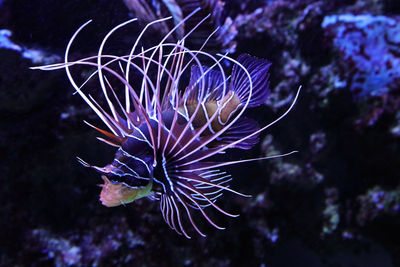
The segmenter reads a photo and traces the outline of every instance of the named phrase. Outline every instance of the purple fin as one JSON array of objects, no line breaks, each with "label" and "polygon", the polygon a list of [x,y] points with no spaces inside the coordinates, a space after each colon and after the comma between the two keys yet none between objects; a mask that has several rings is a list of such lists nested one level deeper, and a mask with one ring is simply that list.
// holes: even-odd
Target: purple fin
[{"label": "purple fin", "polygon": [[[189,99],[194,99],[198,101],[206,99],[208,101],[219,100],[224,93],[223,91],[224,87],[224,80],[222,75],[220,71],[216,70],[210,69],[202,65],[203,74],[198,64],[191,67],[191,75],[189,84],[187,90],[187,92]],[[202,87],[204,84],[204,92],[202,95]],[[228,89],[226,85],[226,92]]]},{"label": "purple fin", "polygon": [[[253,107],[258,106],[264,103],[269,95],[269,70],[271,63],[265,60],[254,57],[247,54],[241,54],[237,59],[238,62],[243,65],[249,73],[252,79],[252,86],[253,86],[251,98],[249,102],[248,107]],[[232,78],[231,82],[232,90],[237,93],[242,103],[246,103],[249,96],[250,88],[250,83],[247,75],[245,71],[239,65],[234,65],[232,72]]]},{"label": "purple fin", "polygon": [[[217,138],[219,144],[229,144],[233,142],[243,138],[253,133],[259,129],[258,123],[254,120],[246,117],[242,117],[233,125],[219,138]],[[256,145],[259,141],[258,135],[255,135],[231,147],[233,148],[249,149]]]}]

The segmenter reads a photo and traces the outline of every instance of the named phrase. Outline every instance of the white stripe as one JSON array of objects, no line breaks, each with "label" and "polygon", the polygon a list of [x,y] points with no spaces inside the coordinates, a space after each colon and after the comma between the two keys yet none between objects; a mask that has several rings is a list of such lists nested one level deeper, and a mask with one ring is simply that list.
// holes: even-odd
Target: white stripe
[{"label": "white stripe", "polygon": [[122,148],[117,149],[119,150],[126,156],[135,160],[139,161],[145,165],[147,170],[148,170],[149,174],[151,174],[151,171],[147,163],[143,160],[130,154],[122,149]]},{"label": "white stripe", "polygon": [[[138,137],[130,134],[126,135],[131,138],[133,138],[139,141],[145,142],[149,145],[151,149],[155,149],[154,148],[147,138],[143,139],[142,139]],[[141,134],[144,136],[144,135],[142,132]]]},{"label": "white stripe", "polygon": [[167,179],[169,183],[171,191],[174,192],[174,186],[171,179],[170,178],[167,171],[166,166],[166,161],[164,155],[162,157],[162,165],[164,172],[165,176]]}]

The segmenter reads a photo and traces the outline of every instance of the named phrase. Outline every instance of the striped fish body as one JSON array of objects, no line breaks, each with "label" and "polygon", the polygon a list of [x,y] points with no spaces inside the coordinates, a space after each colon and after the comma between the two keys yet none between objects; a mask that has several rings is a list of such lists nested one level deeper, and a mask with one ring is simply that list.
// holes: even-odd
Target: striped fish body
[{"label": "striped fish body", "polygon": [[[192,160],[200,157],[206,151],[211,152],[217,148],[234,142],[258,130],[258,124],[249,118],[241,117],[222,133],[218,134],[235,116],[239,109],[245,105],[256,106],[262,104],[268,95],[268,89],[267,85],[269,62],[246,55],[242,55],[237,61],[247,64],[249,73],[255,80],[260,74],[260,65],[264,75],[263,79],[258,78],[258,82],[251,88],[254,92],[253,97],[249,97],[250,83],[244,78],[244,84],[238,84],[234,77],[243,77],[243,71],[233,68],[233,80],[223,90],[222,85],[223,81],[219,71],[209,70],[203,66],[203,75],[197,66],[192,67],[190,83],[176,108],[171,105],[165,105],[158,118],[151,118],[149,124],[142,123],[131,133],[125,138],[117,152],[114,161],[102,169],[104,183],[100,197],[102,204],[108,207],[116,206],[129,203],[139,198],[156,194],[173,195],[174,185],[178,179],[174,178],[179,175],[180,167],[185,165],[185,171],[197,168],[202,164],[197,162],[189,164]],[[232,146],[241,149],[248,149],[258,142],[258,136],[255,135]],[[187,158],[181,159],[176,155],[190,154],[195,147],[203,147]],[[150,142],[152,138],[157,141],[155,145]],[[194,172],[197,176],[201,177],[201,172]],[[206,140],[212,140],[206,144],[201,144]],[[224,175],[215,175],[214,179]],[[238,87],[242,91],[236,90],[234,86]],[[130,114],[134,117],[141,117],[138,115]],[[258,67],[254,73],[254,66]]]},{"label": "striped fish body", "polygon": [[[146,140],[150,140],[149,132],[146,125],[140,125],[139,130],[145,137],[137,133],[133,133],[126,139],[118,150],[112,163],[103,168],[102,172],[108,176],[103,175],[104,184],[100,196],[101,203],[108,207],[112,207],[132,202],[137,199],[151,195],[153,187],[153,177],[159,183],[167,183],[165,175],[161,172],[159,172],[157,166],[163,163],[154,159],[152,145]],[[204,103],[203,109],[201,109],[195,114],[195,110],[198,104],[191,100],[186,107],[180,105],[175,126],[175,132],[182,130],[188,121],[186,118],[195,115],[191,127],[191,132],[187,136],[194,137],[194,132],[206,124],[208,118],[212,117],[217,111],[220,105],[224,105],[219,114],[217,114],[207,129],[201,133],[198,140],[209,137],[216,131],[220,130],[227,121],[228,117],[235,111],[240,103],[237,96],[233,97],[226,97],[221,101],[211,101]],[[162,119],[167,129],[170,130],[173,122],[174,111],[171,108],[162,112]],[[156,121],[151,122],[153,132],[157,132],[158,125]],[[167,190],[154,183],[156,190],[162,193],[162,189]],[[176,136],[170,135],[171,144],[178,140]],[[177,145],[176,151],[183,147]],[[164,132],[164,139],[169,134]],[[185,116],[181,115],[187,112]],[[226,96],[235,94],[231,93]],[[211,143],[208,147],[212,147]]]}]

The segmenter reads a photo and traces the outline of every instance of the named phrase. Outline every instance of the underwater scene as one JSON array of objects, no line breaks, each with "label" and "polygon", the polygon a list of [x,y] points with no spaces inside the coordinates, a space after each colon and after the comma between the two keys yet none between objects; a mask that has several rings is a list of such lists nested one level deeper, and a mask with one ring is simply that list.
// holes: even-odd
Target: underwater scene
[{"label": "underwater scene", "polygon": [[65,1],[35,0],[0,0],[0,266],[157,266],[360,267],[400,267],[400,86],[400,0],[117,0]]}]

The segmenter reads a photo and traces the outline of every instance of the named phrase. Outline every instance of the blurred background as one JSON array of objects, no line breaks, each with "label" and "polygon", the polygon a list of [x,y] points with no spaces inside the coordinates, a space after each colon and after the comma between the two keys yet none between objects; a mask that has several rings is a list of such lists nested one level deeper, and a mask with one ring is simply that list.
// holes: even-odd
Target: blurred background
[{"label": "blurred background", "polygon": [[[268,0],[132,0],[98,1],[0,0],[0,266],[328,266],[400,266],[400,181],[400,2],[396,0],[332,0],[328,1],[298,0],[290,1]],[[199,222],[201,228],[206,230],[207,238],[195,236],[189,241],[168,228],[161,215],[157,202],[142,199],[126,206],[106,209],[99,201],[101,176],[77,163],[76,155],[96,165],[104,166],[112,160],[115,150],[97,141],[95,132],[84,124],[83,119],[101,125],[96,116],[73,90],[63,70],[48,72],[30,70],[29,67],[62,61],[68,41],[77,28],[90,19],[94,20],[78,38],[70,54],[75,59],[97,54],[98,47],[108,31],[118,24],[134,17],[140,19],[112,36],[108,49],[117,54],[128,54],[141,29],[149,22],[161,17],[172,16],[173,21],[151,29],[144,42],[151,45],[197,6],[203,8],[184,26],[180,27],[170,39],[176,41],[208,14],[213,14],[188,40],[187,46],[195,50],[216,27],[220,28],[204,49],[210,53],[228,53],[233,57],[246,53],[271,61],[271,95],[265,105],[249,112],[263,126],[280,116],[289,106],[299,86],[303,86],[298,102],[289,115],[262,135],[259,145],[245,153],[232,150],[226,157],[230,160],[284,153],[297,149],[299,153],[287,157],[226,168],[233,176],[232,188],[254,197],[244,198],[226,193],[218,203],[228,211],[242,214],[237,218],[226,218],[215,211],[209,211],[214,220],[228,229],[220,231]],[[74,74],[83,77],[88,74],[78,68]]]}]

